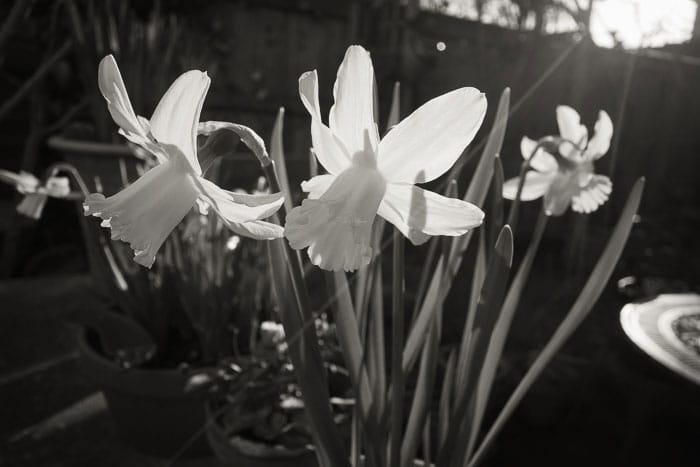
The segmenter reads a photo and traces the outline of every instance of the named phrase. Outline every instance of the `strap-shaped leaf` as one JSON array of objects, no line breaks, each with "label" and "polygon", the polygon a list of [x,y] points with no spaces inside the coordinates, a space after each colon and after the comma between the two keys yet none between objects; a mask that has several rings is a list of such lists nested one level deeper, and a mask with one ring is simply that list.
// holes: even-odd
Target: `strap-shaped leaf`
[{"label": "strap-shaped leaf", "polygon": [[[433,311],[437,305],[443,302],[461,265],[462,257],[470,242],[473,231],[469,231],[464,235],[453,240],[449,258],[441,256],[418,315],[406,341],[403,360],[405,372],[409,372],[415,364],[432,318]],[[494,123],[474,175],[465,195],[464,200],[479,206],[483,205],[494,170],[494,161],[502,146],[507,122],[510,96],[510,91],[507,87],[501,95]]]},{"label": "strap-shaped leaf", "polygon": [[[362,424],[371,440],[379,436],[374,412],[373,401],[380,398],[382,394],[373,394],[364,360],[364,348],[360,339],[359,328],[349,291],[349,287],[345,273],[341,271],[327,272],[327,277],[333,296],[333,307],[336,330],[357,399],[362,419]],[[373,443],[365,447],[371,449],[378,445]],[[366,453],[378,459],[378,453]]]},{"label": "strap-shaped leaf", "polygon": [[280,107],[273,128],[270,145],[270,156],[274,164],[279,182],[281,190],[284,196],[284,204],[287,212],[290,212],[293,207],[293,204],[287,170],[284,151],[283,139],[284,117],[285,111],[284,107]]},{"label": "strap-shaped leaf", "polygon": [[474,321],[476,314],[487,268],[486,235],[480,231],[478,250],[472,280],[469,303],[467,313],[457,360],[455,381],[456,387],[460,388],[466,386],[467,374],[469,369],[467,358]]},{"label": "strap-shaped leaf", "polygon": [[279,314],[285,330],[289,352],[304,399],[306,410],[319,457],[320,465],[324,467],[337,466],[349,467],[349,453],[340,438],[331,410],[327,379],[317,347],[314,323],[307,323],[303,321],[300,308],[288,269],[288,261],[283,238],[266,242],[272,277],[272,283],[279,308]]},{"label": "strap-shaped leaf", "polygon": [[401,449],[401,465],[405,467],[412,467],[417,454],[420,438],[429,415],[433,394],[439,346],[441,319],[435,319],[430,329],[423,349],[414,396]]},{"label": "strap-shaped leaf", "polygon": [[469,463],[469,467],[474,467],[482,460],[486,451],[511,415],[519,403],[546,366],[567,340],[590,311],[602,292],[610,277],[621,255],[634,222],[643,190],[644,178],[637,181],[633,188],[611,237],[579,296],[565,318],[520,382],[489,430],[474,456]]},{"label": "strap-shaped leaf", "polygon": [[479,431],[498,366],[505,346],[505,342],[523,289],[531,270],[547,221],[549,217],[541,210],[533,233],[531,242],[509,289],[500,311],[486,356],[486,360],[478,383],[474,420],[471,429],[470,441],[467,452],[467,458],[471,454]]},{"label": "strap-shaped leaf", "polygon": [[510,228],[506,225],[502,230],[489,261],[474,319],[466,360],[469,370],[465,386],[458,389],[453,417],[460,422],[452,426],[438,457],[438,466],[461,466],[466,451],[475,401],[475,391],[480,373],[485,361],[489,342],[498,318],[507,284],[510,267],[512,262],[513,242]]},{"label": "strap-shaped leaf", "polygon": [[452,408],[452,403],[454,392],[454,385],[456,370],[456,352],[453,350],[450,354],[447,361],[444,375],[439,404],[438,433],[438,446],[442,445],[446,438],[451,420],[450,416]]}]

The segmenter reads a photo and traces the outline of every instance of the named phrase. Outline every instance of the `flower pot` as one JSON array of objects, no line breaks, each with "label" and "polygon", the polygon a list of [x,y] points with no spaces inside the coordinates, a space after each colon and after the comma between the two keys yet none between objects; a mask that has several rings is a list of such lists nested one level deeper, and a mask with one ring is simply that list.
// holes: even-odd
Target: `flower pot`
[{"label": "flower pot", "polygon": [[104,394],[112,417],[120,437],[140,451],[155,456],[170,457],[189,445],[185,455],[198,455],[210,452],[202,429],[205,423],[204,404],[200,397],[183,392],[187,379],[185,375],[174,369],[150,369],[134,368],[126,370],[104,356],[98,351],[96,335],[89,332],[80,332],[78,343],[81,363],[88,377],[97,384]]},{"label": "flower pot", "polygon": [[299,466],[310,467],[318,466],[315,452],[313,448],[290,449],[250,440],[240,436],[229,437],[214,416],[210,416],[211,411],[207,408],[207,427],[206,432],[211,448],[223,465],[234,467],[295,467]]}]

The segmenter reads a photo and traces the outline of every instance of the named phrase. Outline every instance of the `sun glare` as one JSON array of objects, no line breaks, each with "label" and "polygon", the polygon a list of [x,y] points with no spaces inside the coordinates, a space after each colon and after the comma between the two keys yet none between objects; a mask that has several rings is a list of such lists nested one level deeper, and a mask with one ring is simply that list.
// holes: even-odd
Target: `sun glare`
[{"label": "sun glare", "polygon": [[625,48],[659,47],[669,43],[680,43],[689,40],[692,35],[697,6],[693,0],[600,0],[595,2],[591,16],[590,32],[595,43],[602,47],[613,47],[617,44]]}]

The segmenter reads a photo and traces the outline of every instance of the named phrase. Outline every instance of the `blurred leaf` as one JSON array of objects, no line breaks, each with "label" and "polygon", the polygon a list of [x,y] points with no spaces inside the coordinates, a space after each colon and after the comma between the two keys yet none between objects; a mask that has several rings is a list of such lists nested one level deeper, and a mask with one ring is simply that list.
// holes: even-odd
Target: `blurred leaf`
[{"label": "blurred leaf", "polygon": [[637,181],[633,188],[616,226],[602,254],[575,303],[553,335],[518,385],[493,424],[469,464],[470,467],[476,466],[482,459],[484,454],[524,396],[547,365],[587,315],[599,297],[608,281],[621,255],[634,222],[641,198],[644,182],[643,178]]},{"label": "blurred leaf", "polygon": [[456,370],[456,355],[455,351],[451,351],[448,358],[446,365],[439,403],[438,436],[438,446],[443,445],[447,435],[451,419],[450,415],[452,407],[452,401],[454,393],[453,388],[455,387],[454,382]]},{"label": "blurred leaf", "polygon": [[494,245],[497,238],[504,224],[503,199],[502,195],[504,179],[504,174],[501,159],[498,155],[494,160],[494,169],[492,182],[489,189],[487,203],[487,208],[488,216],[485,221],[485,226],[488,233],[488,245]]},{"label": "blurred leaf", "polygon": [[440,453],[438,457],[438,465],[461,466],[468,443],[476,395],[475,390],[481,370],[485,362],[489,341],[497,321],[503,298],[506,289],[510,267],[512,263],[513,241],[510,229],[507,225],[502,229],[489,261],[474,319],[473,327],[469,342],[469,347],[461,350],[467,352],[466,362],[469,370],[464,388],[459,386],[452,417],[459,422],[451,426],[444,444],[440,449]]},{"label": "blurred leaf", "polygon": [[285,111],[284,107],[280,107],[275,122],[272,133],[270,148],[270,156],[273,160],[282,192],[285,198],[284,204],[287,212],[291,211],[293,207],[292,197],[288,178],[284,151],[283,140],[284,117]]},{"label": "blurred leaf", "polygon": [[394,126],[398,124],[400,120],[400,82],[396,81],[394,84],[392,94],[392,100],[389,114],[388,115],[385,134]]}]

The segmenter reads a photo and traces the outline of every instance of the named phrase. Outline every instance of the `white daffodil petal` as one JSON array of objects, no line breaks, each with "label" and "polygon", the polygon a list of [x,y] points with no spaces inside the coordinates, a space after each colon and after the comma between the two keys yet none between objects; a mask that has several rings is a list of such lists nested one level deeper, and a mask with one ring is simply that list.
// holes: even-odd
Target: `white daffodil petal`
[{"label": "white daffodil petal", "polygon": [[339,174],[319,199],[305,199],[301,206],[295,208],[286,216],[285,233],[291,247],[298,250],[308,247],[308,254],[312,263],[325,270],[340,271],[338,270],[353,271],[369,263],[372,253],[370,242],[372,225],[386,188],[386,182],[375,169],[355,165]]},{"label": "white daffodil petal", "polygon": [[181,75],[169,88],[159,102],[150,121],[151,132],[159,144],[176,146],[186,158],[192,168],[197,175],[201,175],[201,169],[197,157],[197,128],[203,103],[210,85],[210,79],[206,73],[196,70],[191,70]]},{"label": "white daffodil petal", "polygon": [[311,132],[313,149],[316,156],[319,161],[328,172],[332,174],[338,174],[351,165],[351,161],[350,156],[340,140],[334,136],[330,129],[323,123],[320,112],[320,106],[318,96],[318,89],[317,74],[315,70],[301,74],[299,81],[299,91],[301,100],[311,117]]},{"label": "white daffodil petal", "polygon": [[[537,199],[541,197],[546,193],[556,176],[556,171],[548,172],[536,172],[530,171],[527,172],[520,198],[523,201],[529,201]],[[513,200],[516,198],[518,186],[520,180],[519,176],[505,181],[503,187],[503,198]]]},{"label": "white daffodil petal", "polygon": [[85,198],[84,207],[85,215],[93,215],[103,219],[103,225],[110,228],[112,239],[118,239],[129,243],[135,252],[134,258],[137,263],[150,268],[155,260],[155,255],[169,234],[184,217],[194,204],[199,192],[195,185],[189,168],[185,167],[186,163],[170,160],[151,169],[125,189],[106,199],[102,194],[91,194]]},{"label": "white daffodil petal", "polygon": [[[572,142],[580,147],[585,147],[588,133],[586,127],[581,124],[578,112],[569,106],[562,105],[557,107],[556,112],[558,125],[561,137]],[[566,150],[570,152],[570,148]],[[562,155],[567,156],[563,152]]]},{"label": "white daffodil petal", "polygon": [[241,223],[260,220],[268,217],[275,213],[283,203],[284,199],[280,193],[255,195],[236,193],[224,190],[219,187],[210,181],[199,177],[196,181],[200,192],[200,198],[214,208],[218,215],[224,220],[228,222]]},{"label": "white daffodil petal", "polygon": [[482,224],[484,216],[483,211],[476,206],[460,199],[446,197],[410,184],[402,184],[388,183],[386,192],[378,211],[378,214],[394,225],[413,243],[417,245],[424,243],[431,236],[441,235],[450,236],[458,236]]},{"label": "white daffodil petal", "polygon": [[533,156],[533,152],[537,146],[537,142],[527,137],[523,137],[521,141],[521,153],[524,159],[530,160],[530,166],[534,169],[541,172],[548,172],[556,170],[558,167],[556,160],[553,156],[540,147]]},{"label": "white daffodil petal", "polygon": [[39,180],[33,175],[27,172],[21,171],[19,174],[12,172],[0,169],[0,180],[10,185],[14,186],[17,191],[21,193],[32,193],[36,192],[39,185]]},{"label": "white daffodil petal", "polygon": [[67,177],[50,177],[46,182],[45,186],[39,188],[39,191],[48,195],[55,198],[62,198],[66,196],[70,193],[70,186],[69,181]]},{"label": "white daffodil petal", "polygon": [[331,108],[329,116],[329,126],[334,135],[342,140],[351,157],[358,153],[376,154],[376,150],[379,140],[378,130],[374,118],[374,101],[373,90],[375,81],[373,66],[369,52],[360,46],[349,46],[338,70],[333,92],[335,103]]},{"label": "white daffodil petal", "polygon": [[589,142],[584,154],[584,158],[587,160],[595,160],[606,154],[609,149],[613,133],[613,124],[608,114],[604,111],[600,111],[599,116],[594,128],[594,134]]},{"label": "white daffodil petal", "polygon": [[141,124],[132,107],[120,71],[114,58],[111,54],[101,60],[98,70],[98,86],[104,98],[107,102],[109,111],[114,121],[124,132],[126,137],[130,139],[131,136],[135,136],[139,141],[135,141],[138,145],[140,141],[147,141],[147,132]]},{"label": "white daffodil petal", "polygon": [[17,206],[16,210],[20,214],[35,220],[38,220],[41,216],[48,197],[44,194],[34,193],[28,193]]},{"label": "white daffodil petal", "polygon": [[422,183],[435,179],[451,168],[463,151],[472,140],[480,127],[485,115],[487,104],[485,95],[474,88],[461,88],[442,95],[425,103],[392,129],[380,142],[377,165],[380,171],[388,181],[396,183]]},{"label": "white daffodil petal", "polygon": [[612,182],[607,176],[599,175],[593,175],[585,186],[581,187],[579,192],[573,195],[571,201],[572,210],[582,213],[590,213],[596,210],[607,201],[612,191]]},{"label": "white daffodil petal", "polygon": [[335,176],[329,174],[325,174],[314,177],[307,181],[303,181],[301,184],[302,191],[309,193],[308,198],[311,199],[317,199],[321,197],[327,190],[333,182],[335,180]]}]

